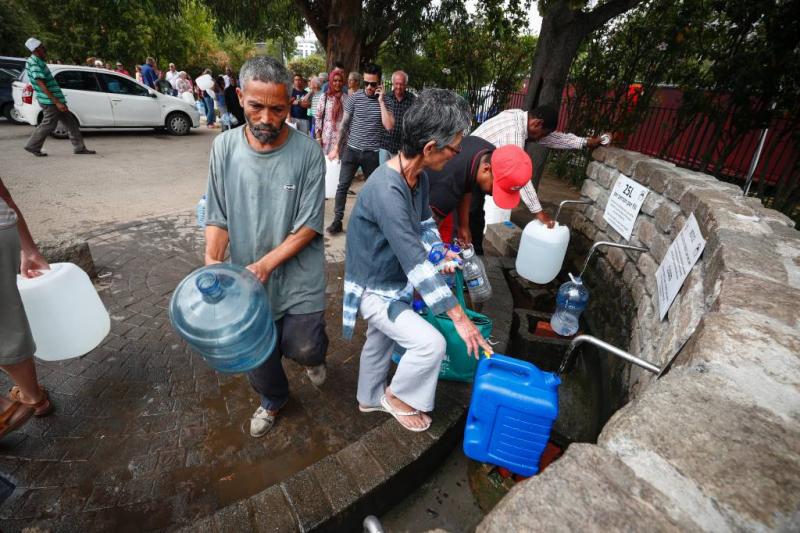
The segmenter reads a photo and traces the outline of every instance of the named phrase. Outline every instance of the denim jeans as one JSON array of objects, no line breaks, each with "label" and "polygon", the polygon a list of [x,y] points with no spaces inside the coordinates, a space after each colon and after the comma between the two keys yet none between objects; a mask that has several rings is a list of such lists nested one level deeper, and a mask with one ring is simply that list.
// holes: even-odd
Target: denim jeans
[{"label": "denim jeans", "polygon": [[208,95],[204,95],[203,101],[206,111],[207,125],[212,125],[215,123],[216,119],[214,111],[214,101],[212,97]]},{"label": "denim jeans", "polygon": [[343,220],[348,191],[359,165],[367,179],[379,165],[379,156],[378,151],[363,151],[347,146],[344,152],[341,156],[341,167],[334,205],[334,220],[341,222]]},{"label": "denim jeans", "polygon": [[251,385],[261,398],[261,406],[268,410],[277,410],[285,404],[289,395],[289,386],[287,377],[282,364],[282,357],[287,357],[304,366],[316,366],[324,364],[329,341],[325,329],[324,311],[306,314],[285,315],[275,323],[277,331],[277,342],[274,351],[262,365],[248,373],[248,378]]}]

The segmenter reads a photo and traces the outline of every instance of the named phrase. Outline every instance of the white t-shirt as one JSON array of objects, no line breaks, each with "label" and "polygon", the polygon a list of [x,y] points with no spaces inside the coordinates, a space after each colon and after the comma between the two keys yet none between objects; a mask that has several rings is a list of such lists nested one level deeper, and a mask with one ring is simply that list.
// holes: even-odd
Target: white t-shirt
[{"label": "white t-shirt", "polygon": [[165,79],[171,84],[174,89],[176,84],[176,83],[179,78],[179,73],[178,71],[172,72],[174,71],[167,71],[165,75]]}]

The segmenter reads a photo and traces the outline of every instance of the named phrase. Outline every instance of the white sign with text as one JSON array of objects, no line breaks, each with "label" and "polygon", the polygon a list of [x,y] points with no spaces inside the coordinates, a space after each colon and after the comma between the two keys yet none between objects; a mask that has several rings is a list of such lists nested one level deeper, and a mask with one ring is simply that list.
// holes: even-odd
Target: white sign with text
[{"label": "white sign with text", "polygon": [[701,233],[695,217],[691,213],[684,226],[671,245],[656,272],[656,277],[658,292],[660,319],[663,320],[686,278],[704,250],[706,242]]},{"label": "white sign with text", "polygon": [[604,220],[624,238],[630,240],[634,224],[644,200],[649,192],[647,188],[624,175],[620,174],[613,187],[604,212]]}]

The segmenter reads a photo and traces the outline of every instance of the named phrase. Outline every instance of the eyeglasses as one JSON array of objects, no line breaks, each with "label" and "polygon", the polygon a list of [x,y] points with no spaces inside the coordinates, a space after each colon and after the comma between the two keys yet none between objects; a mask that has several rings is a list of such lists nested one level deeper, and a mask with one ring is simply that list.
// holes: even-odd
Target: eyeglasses
[{"label": "eyeglasses", "polygon": [[372,82],[364,81],[365,86],[373,87],[377,87],[379,84],[380,83],[376,81]]},{"label": "eyeglasses", "polygon": [[460,145],[457,147],[456,147],[449,145],[445,145],[444,148],[448,148],[449,149],[456,155],[457,155],[462,151],[462,147]]}]

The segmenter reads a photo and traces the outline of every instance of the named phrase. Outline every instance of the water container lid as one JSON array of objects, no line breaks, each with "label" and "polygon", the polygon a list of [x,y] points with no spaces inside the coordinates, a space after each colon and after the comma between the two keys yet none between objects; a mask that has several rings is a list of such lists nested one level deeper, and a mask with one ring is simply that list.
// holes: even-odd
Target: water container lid
[{"label": "water container lid", "polygon": [[475,254],[474,247],[471,245],[466,245],[462,251],[462,255],[464,259],[468,259],[472,258]]},{"label": "water container lid", "polygon": [[203,267],[194,271],[181,281],[173,294],[170,304],[170,318],[176,330],[190,343],[203,344],[237,332],[249,326],[253,319],[264,320],[266,325],[272,325],[272,316],[265,289],[255,276],[243,267],[226,263]]}]

